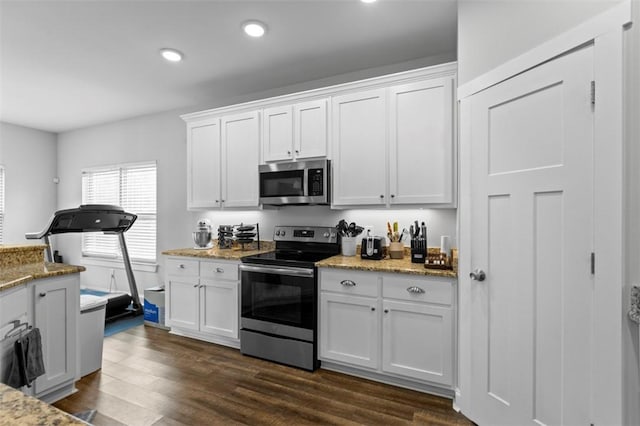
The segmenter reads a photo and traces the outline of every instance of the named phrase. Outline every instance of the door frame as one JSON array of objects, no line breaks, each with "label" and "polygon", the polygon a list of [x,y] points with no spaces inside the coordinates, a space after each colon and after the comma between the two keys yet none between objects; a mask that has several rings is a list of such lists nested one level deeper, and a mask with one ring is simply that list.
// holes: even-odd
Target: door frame
[{"label": "door frame", "polygon": [[471,135],[471,96],[483,90],[583,45],[594,44],[594,76],[596,83],[596,100],[594,112],[594,206],[608,206],[594,211],[594,249],[596,256],[594,283],[593,342],[592,353],[594,369],[591,373],[594,385],[590,403],[592,407],[594,424],[622,424],[624,419],[623,402],[622,326],[623,316],[623,234],[624,219],[623,154],[623,30],[631,19],[631,2],[627,0],[620,4],[551,40],[505,63],[458,88],[459,114],[459,208],[458,213],[459,259],[458,282],[459,295],[458,314],[458,379],[454,407],[464,412],[473,413],[473,402],[471,398],[471,295],[469,274],[472,270],[471,257]]}]

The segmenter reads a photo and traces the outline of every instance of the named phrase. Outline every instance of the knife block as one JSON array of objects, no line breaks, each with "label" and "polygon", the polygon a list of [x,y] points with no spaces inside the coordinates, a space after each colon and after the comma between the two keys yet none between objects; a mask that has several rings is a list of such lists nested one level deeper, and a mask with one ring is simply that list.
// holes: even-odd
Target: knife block
[{"label": "knife block", "polygon": [[426,253],[424,252],[426,251],[421,248],[412,248],[411,251],[411,262],[414,263],[424,263],[426,258]]}]

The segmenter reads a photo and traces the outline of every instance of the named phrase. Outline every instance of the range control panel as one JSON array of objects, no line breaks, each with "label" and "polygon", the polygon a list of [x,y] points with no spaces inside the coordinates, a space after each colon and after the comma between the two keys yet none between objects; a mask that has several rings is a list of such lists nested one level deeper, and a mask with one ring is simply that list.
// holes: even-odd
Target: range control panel
[{"label": "range control panel", "polygon": [[337,233],[334,227],[328,227],[324,226],[320,227],[316,226],[276,226],[274,230],[274,241],[288,241],[309,242],[332,243],[337,243]]}]

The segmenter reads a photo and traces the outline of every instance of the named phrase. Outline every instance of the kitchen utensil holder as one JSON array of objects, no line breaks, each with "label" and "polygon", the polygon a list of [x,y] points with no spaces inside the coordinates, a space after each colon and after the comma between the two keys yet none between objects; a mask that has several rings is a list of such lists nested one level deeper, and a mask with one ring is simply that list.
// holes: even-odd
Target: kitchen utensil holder
[{"label": "kitchen utensil holder", "polygon": [[411,262],[414,263],[424,263],[425,261],[425,250],[421,248],[415,248],[411,249]]},{"label": "kitchen utensil holder", "polygon": [[390,242],[388,249],[388,252],[391,259],[402,259],[404,256],[404,245],[400,242]]},{"label": "kitchen utensil holder", "polygon": [[341,248],[343,256],[355,256],[356,254],[357,243],[358,237],[341,237]]}]

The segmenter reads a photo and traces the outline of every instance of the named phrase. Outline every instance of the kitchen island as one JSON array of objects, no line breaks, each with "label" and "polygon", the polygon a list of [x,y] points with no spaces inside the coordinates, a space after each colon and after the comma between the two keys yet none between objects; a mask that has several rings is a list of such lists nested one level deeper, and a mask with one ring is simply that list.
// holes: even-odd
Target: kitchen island
[{"label": "kitchen island", "polygon": [[[45,367],[45,373],[34,380],[31,387],[23,387],[18,390],[30,396],[34,396],[45,403],[54,402],[75,392],[75,382],[78,377],[78,325],[80,314],[80,278],[78,274],[86,269],[81,266],[44,262],[44,251],[47,246],[42,244],[30,245],[0,245],[0,338],[3,342],[0,355],[0,382],[4,382],[8,375],[8,365],[13,349],[13,342],[25,331],[31,328],[39,329],[41,336],[43,359]],[[0,411],[0,424],[16,424],[16,419],[12,417],[7,418],[4,411]],[[6,397],[15,402],[14,394],[5,394],[3,389],[2,397],[3,409]],[[56,424],[51,420],[43,421],[39,418],[40,424]]]},{"label": "kitchen island", "polygon": [[75,273],[84,271],[85,267],[79,266],[46,262],[44,260],[44,249],[48,246],[41,244],[37,245],[0,245],[0,292],[22,285],[34,280],[44,278]]}]

